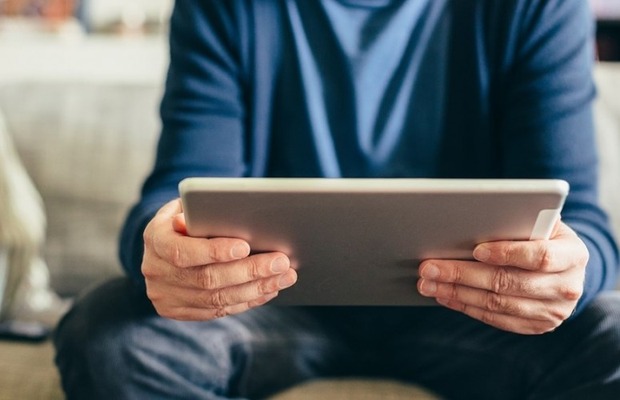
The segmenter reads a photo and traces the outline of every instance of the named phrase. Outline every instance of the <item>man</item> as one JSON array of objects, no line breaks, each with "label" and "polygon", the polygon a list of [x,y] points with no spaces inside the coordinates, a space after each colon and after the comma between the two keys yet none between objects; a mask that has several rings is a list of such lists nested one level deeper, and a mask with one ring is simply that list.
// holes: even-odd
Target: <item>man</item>
[{"label": "man", "polygon": [[[121,258],[133,284],[125,280],[111,282],[83,298],[60,326],[57,337],[58,363],[69,398],[260,398],[313,377],[355,375],[384,376],[420,384],[447,398],[609,398],[620,392],[620,300],[617,294],[600,294],[614,285],[619,255],[603,213],[597,205],[596,160],[592,123],[592,25],[586,2],[579,0],[353,0],[211,1],[177,1],[171,23],[171,63],[161,112],[164,125],[154,170],[145,183],[141,199],[129,216],[121,240]],[[248,244],[235,238],[188,238],[176,187],[182,177],[202,176],[316,176],[323,177],[562,178],[572,185],[561,221],[548,241],[485,243],[474,249],[475,262],[427,260],[421,264],[417,290],[443,307],[421,308],[272,307],[266,304],[298,279],[285,253],[252,254]]]}]

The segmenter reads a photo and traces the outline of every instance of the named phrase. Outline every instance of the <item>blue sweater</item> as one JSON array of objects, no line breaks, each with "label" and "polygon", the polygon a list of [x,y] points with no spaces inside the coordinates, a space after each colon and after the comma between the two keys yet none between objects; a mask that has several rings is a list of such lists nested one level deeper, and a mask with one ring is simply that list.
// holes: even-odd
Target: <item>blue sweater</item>
[{"label": "blue sweater", "polygon": [[[394,169],[403,159],[377,167],[372,156],[364,162],[344,151],[326,164],[320,160],[322,143],[311,128],[314,115],[309,101],[286,101],[291,97],[299,100],[304,77],[300,37],[332,29],[329,18],[318,19],[305,0],[178,0],[171,21],[171,60],[161,112],[163,126],[154,169],[144,184],[141,199],[130,212],[120,238],[120,256],[125,270],[138,282],[144,281],[139,271],[143,252],[142,231],[165,201],[178,197],[177,183],[186,176],[256,176],[279,175],[357,176],[361,175],[457,178],[562,178],[572,186],[562,217],[576,231],[590,250],[585,289],[579,309],[601,291],[614,285],[620,258],[605,215],[597,203],[597,163],[592,112],[595,90],[592,78],[592,25],[587,3],[582,0],[432,0],[434,11],[421,18],[417,29],[426,32],[412,45],[427,49],[415,72],[426,77],[411,85],[410,105],[415,104],[405,128],[397,137],[410,144],[406,169]],[[359,128],[359,118],[325,119],[335,147],[363,141]],[[351,77],[320,51],[314,51],[319,83],[342,85],[337,73]],[[304,164],[290,164],[291,149],[303,149],[308,140],[317,150],[315,168],[304,169]],[[338,90],[339,104],[328,96],[319,97],[319,103],[328,113],[343,105],[344,117],[358,112],[355,101],[346,102],[346,92]],[[365,7],[381,6],[387,0],[338,0],[345,5]],[[343,142],[343,135],[353,131],[358,135]],[[372,166],[360,170],[361,161]],[[412,61],[422,51],[412,53]]]}]

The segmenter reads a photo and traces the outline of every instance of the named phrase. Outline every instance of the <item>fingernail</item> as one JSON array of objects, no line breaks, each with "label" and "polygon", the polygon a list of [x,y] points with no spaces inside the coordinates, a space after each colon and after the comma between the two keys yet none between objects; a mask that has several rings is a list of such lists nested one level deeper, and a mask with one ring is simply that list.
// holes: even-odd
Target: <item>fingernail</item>
[{"label": "fingernail", "polygon": [[275,273],[282,273],[286,271],[289,267],[289,263],[287,259],[285,257],[281,256],[273,260],[270,267],[272,272]]},{"label": "fingernail", "polygon": [[437,284],[433,281],[423,279],[420,285],[420,292],[424,295],[432,295],[436,293],[437,289]]},{"label": "fingernail", "polygon": [[285,273],[279,278],[278,285],[281,289],[287,288],[293,285],[296,281],[296,274],[290,273]]},{"label": "fingernail", "polygon": [[485,261],[489,259],[491,254],[490,250],[485,246],[484,245],[480,245],[475,248],[473,254],[474,258],[475,258],[480,261]]},{"label": "fingernail", "polygon": [[245,243],[241,243],[237,244],[232,248],[231,253],[232,257],[236,258],[237,259],[243,258],[248,256],[250,251],[249,246]]},{"label": "fingernail", "polygon": [[436,265],[432,264],[428,264],[422,269],[421,273],[422,277],[429,279],[435,279],[439,277],[440,275],[440,271],[438,267]]}]

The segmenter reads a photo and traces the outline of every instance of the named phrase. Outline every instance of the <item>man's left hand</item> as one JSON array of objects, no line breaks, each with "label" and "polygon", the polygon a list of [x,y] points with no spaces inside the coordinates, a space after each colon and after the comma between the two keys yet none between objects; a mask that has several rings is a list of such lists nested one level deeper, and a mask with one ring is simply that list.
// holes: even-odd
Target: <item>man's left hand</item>
[{"label": "man's left hand", "polygon": [[589,256],[586,246],[572,229],[560,221],[556,225],[550,240],[520,241],[503,241],[483,243],[475,248],[473,254],[475,261],[441,260],[424,260],[419,268],[421,278],[418,282],[418,289],[422,295],[435,298],[439,304],[467,315],[497,328],[521,334],[540,334],[553,331],[570,316],[583,292],[586,266]]}]

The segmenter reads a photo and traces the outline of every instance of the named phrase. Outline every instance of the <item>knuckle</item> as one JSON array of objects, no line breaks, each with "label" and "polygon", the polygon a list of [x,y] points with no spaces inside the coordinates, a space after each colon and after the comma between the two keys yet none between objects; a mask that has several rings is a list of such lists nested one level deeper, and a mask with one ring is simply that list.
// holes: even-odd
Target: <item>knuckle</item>
[{"label": "knuckle", "polygon": [[164,295],[162,293],[152,289],[147,289],[147,296],[149,299],[153,304],[154,305],[161,304],[162,300],[164,299]]},{"label": "knuckle", "polygon": [[216,261],[220,259],[219,256],[221,252],[220,251],[219,247],[214,245],[209,245],[207,248],[207,253],[210,260]]},{"label": "knuckle", "polygon": [[146,278],[144,279],[151,280],[157,278],[158,274],[156,273],[156,269],[151,266],[152,265],[148,263],[144,261],[143,261],[140,268],[141,272],[141,274]]},{"label": "knuckle", "polygon": [[500,311],[505,311],[506,307],[504,303],[505,303],[503,297],[494,292],[487,292],[485,301],[485,305],[487,310],[495,312]]},{"label": "knuckle", "polygon": [[548,310],[548,316],[547,321],[548,319],[549,324],[551,324],[555,327],[559,326],[563,321],[567,319],[570,314],[567,313],[563,310],[559,308],[553,307]]},{"label": "knuckle", "polygon": [[186,262],[184,253],[180,247],[178,243],[170,243],[168,252],[169,256],[169,260],[170,264],[177,268],[183,268]]},{"label": "knuckle", "polygon": [[255,280],[261,277],[260,267],[261,267],[256,257],[248,257],[246,260],[247,264],[247,268],[246,270],[248,274],[249,279],[254,280]]},{"label": "knuckle", "polygon": [[583,292],[583,288],[579,287],[565,286],[561,286],[558,290],[560,298],[566,300],[572,301],[576,301],[581,297]]},{"label": "knuckle", "polygon": [[213,313],[214,319],[216,319],[223,318],[231,314],[227,308],[225,307],[219,307],[214,310],[214,315]]},{"label": "knuckle", "polygon": [[271,293],[275,290],[275,286],[277,286],[276,282],[272,279],[271,280],[267,279],[263,279],[256,282],[256,291],[258,296],[260,296]]},{"label": "knuckle", "polygon": [[512,247],[513,246],[507,245],[500,248],[501,249],[500,253],[501,255],[500,264],[510,264],[513,262],[511,262],[514,257],[514,251]]},{"label": "knuckle", "polygon": [[556,329],[570,316],[570,312],[568,312],[562,307],[558,305],[551,305],[547,304],[546,308],[544,310],[534,322],[533,320],[532,330],[534,334],[542,334],[554,331]]},{"label": "knuckle", "polygon": [[171,247],[171,243],[160,236],[162,235],[157,235],[155,231],[153,231],[152,234],[146,234],[147,238],[144,243],[145,249],[148,253],[149,249],[155,256],[159,258],[170,259]]},{"label": "knuckle", "polygon": [[227,261],[225,254],[224,248],[222,245],[218,245],[215,243],[211,241],[209,243],[207,247],[207,252],[209,259],[213,262]]},{"label": "knuckle", "polygon": [[459,266],[455,266],[452,270],[451,274],[452,276],[452,280],[455,284],[459,284],[463,282],[464,281],[463,270]]},{"label": "knuckle", "polygon": [[492,278],[491,286],[493,292],[498,293],[505,293],[509,291],[513,288],[513,280],[507,269],[502,267],[498,267],[495,272]]},{"label": "knuckle", "polygon": [[219,290],[214,292],[213,292],[210,297],[210,301],[211,305],[216,311],[216,312],[220,309],[224,308],[227,304],[227,301],[223,291]]},{"label": "knuckle", "polygon": [[151,246],[153,242],[153,238],[152,240],[153,235],[151,232],[151,223],[149,223],[146,227],[142,233],[143,242],[147,247],[151,247]]},{"label": "knuckle", "polygon": [[555,262],[555,258],[553,252],[546,246],[540,246],[538,254],[538,270],[543,271],[549,271],[554,266]]},{"label": "knuckle", "polygon": [[205,268],[200,271],[200,273],[196,274],[196,284],[199,288],[207,290],[213,290],[219,287],[216,277],[211,268]]},{"label": "knuckle", "polygon": [[449,286],[449,291],[448,298],[451,299],[458,300],[459,298],[459,293],[458,286],[453,284]]}]

